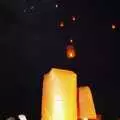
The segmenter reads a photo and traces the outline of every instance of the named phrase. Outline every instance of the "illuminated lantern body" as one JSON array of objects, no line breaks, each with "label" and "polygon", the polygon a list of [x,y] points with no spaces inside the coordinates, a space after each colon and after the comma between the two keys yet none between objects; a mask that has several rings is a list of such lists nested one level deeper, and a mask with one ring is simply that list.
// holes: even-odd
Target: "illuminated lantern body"
[{"label": "illuminated lantern body", "polygon": [[113,23],[112,26],[113,31],[116,27]]},{"label": "illuminated lantern body", "polygon": [[64,27],[64,22],[62,21],[61,20],[60,25],[61,28]]},{"label": "illuminated lantern body", "polygon": [[68,71],[59,69],[55,69],[53,68],[49,73],[44,76],[43,86],[42,103],[42,120],[77,120],[77,91],[77,87],[76,74],[71,71]]},{"label": "illuminated lantern body", "polygon": [[58,4],[56,4],[56,8],[58,8]]},{"label": "illuminated lantern body", "polygon": [[83,120],[92,119],[96,119],[96,113],[93,100],[91,91],[89,87],[81,87],[78,89],[79,95],[78,93],[79,101],[79,108],[78,106],[79,110],[80,113],[78,115],[78,120],[80,119]]},{"label": "illuminated lantern body", "polygon": [[76,52],[74,47],[72,46],[74,45],[68,45],[66,51],[67,58],[71,59],[76,57]]},{"label": "illuminated lantern body", "polygon": [[76,20],[75,16],[72,16],[72,20],[75,21]]}]

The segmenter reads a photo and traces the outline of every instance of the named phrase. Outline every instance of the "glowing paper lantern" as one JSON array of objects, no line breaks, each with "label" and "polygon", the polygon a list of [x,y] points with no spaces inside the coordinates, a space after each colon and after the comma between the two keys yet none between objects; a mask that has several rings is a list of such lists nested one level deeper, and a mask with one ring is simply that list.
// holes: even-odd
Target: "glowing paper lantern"
[{"label": "glowing paper lantern", "polygon": [[75,21],[76,19],[76,17],[74,16],[72,16],[72,20]]},{"label": "glowing paper lantern", "polygon": [[81,87],[78,89],[79,95],[78,93],[79,97],[79,108],[78,106],[79,110],[78,119],[86,120],[89,119],[96,119],[96,113],[93,100],[91,91],[89,87]]},{"label": "glowing paper lantern", "polygon": [[112,25],[112,29],[115,29],[116,27],[113,23]]},{"label": "glowing paper lantern", "polygon": [[64,22],[62,21],[61,20],[60,25],[61,28],[64,27]]},{"label": "glowing paper lantern", "polygon": [[58,69],[53,68],[49,73],[44,76],[43,86],[42,103],[42,120],[76,120],[77,118],[77,105],[76,101],[77,95],[76,96],[77,92],[75,91],[77,91],[76,74],[71,71],[69,71]]},{"label": "glowing paper lantern", "polygon": [[56,4],[56,8],[58,8],[58,4]]},{"label": "glowing paper lantern", "polygon": [[73,42],[72,38],[70,41],[71,45]]},{"label": "glowing paper lantern", "polygon": [[76,53],[75,49],[73,45],[68,45],[66,51],[67,58],[71,59],[76,57]]}]

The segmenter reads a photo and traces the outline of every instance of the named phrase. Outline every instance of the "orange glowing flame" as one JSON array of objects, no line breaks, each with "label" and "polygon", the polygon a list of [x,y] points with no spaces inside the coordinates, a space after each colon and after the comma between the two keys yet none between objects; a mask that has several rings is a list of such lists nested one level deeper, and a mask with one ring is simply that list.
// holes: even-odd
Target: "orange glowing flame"
[{"label": "orange glowing flame", "polygon": [[60,23],[60,27],[64,27],[64,22],[62,20]]},{"label": "orange glowing flame", "polygon": [[66,51],[67,58],[71,59],[76,57],[76,52],[74,47],[72,46],[74,45],[68,45]]}]

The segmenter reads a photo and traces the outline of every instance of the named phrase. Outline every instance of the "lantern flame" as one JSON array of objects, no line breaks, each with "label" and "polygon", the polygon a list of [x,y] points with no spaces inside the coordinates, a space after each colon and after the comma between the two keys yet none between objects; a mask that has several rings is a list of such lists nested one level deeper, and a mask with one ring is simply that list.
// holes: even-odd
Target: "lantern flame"
[{"label": "lantern flame", "polygon": [[115,29],[116,27],[113,23],[112,25],[112,29]]},{"label": "lantern flame", "polygon": [[68,45],[67,48],[66,52],[67,58],[71,59],[74,58],[75,58],[76,54],[75,47],[74,49],[73,45]]},{"label": "lantern flame", "polygon": [[64,22],[62,20],[60,23],[60,27],[64,27]]}]

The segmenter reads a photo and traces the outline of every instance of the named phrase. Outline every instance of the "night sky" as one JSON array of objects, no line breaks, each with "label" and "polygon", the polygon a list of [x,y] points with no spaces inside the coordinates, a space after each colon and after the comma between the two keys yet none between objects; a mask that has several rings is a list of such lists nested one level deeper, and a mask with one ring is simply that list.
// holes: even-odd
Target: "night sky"
[{"label": "night sky", "polygon": [[[42,84],[42,78],[43,74],[49,71],[51,67],[54,67],[68,69],[75,71],[78,75],[78,86],[89,85],[93,93],[93,95],[97,113],[105,115],[106,119],[119,116],[120,106],[120,97],[119,92],[120,90],[119,83],[120,85],[119,78],[117,80],[114,75],[115,70],[114,65],[114,41],[119,40],[120,14],[120,9],[118,1],[106,0],[81,0],[83,1],[77,0],[76,1],[70,0],[16,0],[0,0],[0,111],[1,115],[7,114],[14,115],[18,113],[23,113],[27,114],[30,119],[39,119],[40,115],[41,96]],[[65,55],[65,49],[67,43],[70,39],[74,40],[77,53],[76,59],[71,60],[67,59]],[[63,20],[65,24],[64,28],[60,28],[58,23]],[[72,16],[76,16],[77,19],[74,23],[72,20]],[[112,31],[112,24],[116,24],[116,29]],[[56,4],[58,4],[58,8],[56,8]]]}]

